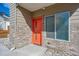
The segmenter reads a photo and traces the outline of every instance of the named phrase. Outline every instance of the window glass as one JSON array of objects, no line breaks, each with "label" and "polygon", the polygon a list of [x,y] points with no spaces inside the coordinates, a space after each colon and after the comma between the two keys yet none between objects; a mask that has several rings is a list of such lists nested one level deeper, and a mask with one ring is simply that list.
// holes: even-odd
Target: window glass
[{"label": "window glass", "polygon": [[46,34],[46,38],[50,38],[54,39],[52,38],[59,40],[64,40],[68,41],[69,39],[69,12],[59,12],[61,13],[57,13],[53,16],[49,16],[45,17],[44,24]]},{"label": "window glass", "polygon": [[56,19],[56,39],[64,40],[68,40],[69,33],[68,35],[69,27],[69,12],[60,12],[62,13],[58,13],[55,15]]},{"label": "window glass", "polygon": [[54,16],[48,16],[48,18],[47,16],[45,20],[46,30],[46,37],[49,38],[55,38],[55,23]]}]

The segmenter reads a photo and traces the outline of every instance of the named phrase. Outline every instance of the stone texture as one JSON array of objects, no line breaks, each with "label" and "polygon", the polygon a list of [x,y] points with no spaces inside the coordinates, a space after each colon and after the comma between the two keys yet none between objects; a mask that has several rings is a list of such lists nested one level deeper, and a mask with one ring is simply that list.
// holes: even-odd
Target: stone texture
[{"label": "stone texture", "polygon": [[[31,42],[31,36],[32,34],[31,34],[31,28],[29,27],[28,21],[26,22],[26,20],[29,20],[30,21],[31,20],[31,16],[25,12],[25,13],[21,13],[28,10],[25,10],[23,8],[22,9],[20,9],[21,7],[17,7],[17,9],[16,9],[16,16],[18,17],[16,19],[17,20],[17,31],[16,31],[16,35],[18,36],[16,37],[16,42],[15,45],[16,45],[16,48],[24,47],[23,46],[28,45]],[[24,14],[25,14],[25,17]],[[31,21],[30,24],[31,24]],[[24,11],[23,10],[24,10]],[[26,17],[26,18],[25,18]]]},{"label": "stone texture", "polygon": [[[70,19],[70,41],[68,42],[55,40],[51,39],[46,39],[46,37],[43,41],[43,46],[48,47],[48,49],[45,55],[46,55],[50,56],[48,55],[53,56],[51,55],[58,56],[79,56],[79,50],[78,52],[79,48],[79,17],[78,19],[79,13],[78,15],[79,11],[79,7],[78,6],[76,10],[75,8],[75,10],[72,15],[71,15],[69,19]],[[50,44],[47,44],[48,41]],[[74,8],[74,7],[73,6],[73,8]],[[73,10],[73,9],[72,8],[72,10]],[[70,12],[71,12],[71,11],[70,10]]]}]

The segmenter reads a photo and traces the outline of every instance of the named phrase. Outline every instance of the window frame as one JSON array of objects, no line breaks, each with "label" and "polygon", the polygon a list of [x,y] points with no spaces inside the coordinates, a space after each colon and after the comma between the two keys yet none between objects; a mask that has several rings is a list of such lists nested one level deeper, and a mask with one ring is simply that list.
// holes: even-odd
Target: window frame
[{"label": "window frame", "polygon": [[[58,12],[52,15],[44,16],[44,23],[43,21],[44,25],[42,26],[44,26],[43,37],[43,39],[49,39],[59,41],[66,42],[70,42],[70,11],[60,11],[62,12]],[[69,16],[68,23],[68,40],[61,40],[56,38],[56,14],[59,13],[66,13],[67,12]],[[46,30],[45,32],[46,28],[46,22],[45,24],[46,20],[46,17],[50,17],[48,16],[54,16],[55,24],[55,39],[46,37]]]}]

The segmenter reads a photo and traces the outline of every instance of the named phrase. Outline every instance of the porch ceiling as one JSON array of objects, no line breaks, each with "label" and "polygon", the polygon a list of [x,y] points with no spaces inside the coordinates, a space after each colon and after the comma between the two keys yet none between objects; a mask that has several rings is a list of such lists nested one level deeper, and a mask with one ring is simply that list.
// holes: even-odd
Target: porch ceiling
[{"label": "porch ceiling", "polygon": [[39,9],[49,6],[54,4],[56,3],[19,3],[20,6],[25,8],[26,9],[27,9],[32,12]]}]

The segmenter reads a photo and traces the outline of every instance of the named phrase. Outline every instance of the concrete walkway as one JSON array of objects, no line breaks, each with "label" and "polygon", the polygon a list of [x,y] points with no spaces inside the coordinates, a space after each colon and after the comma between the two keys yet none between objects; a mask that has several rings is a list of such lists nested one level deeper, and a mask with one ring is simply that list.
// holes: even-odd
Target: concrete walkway
[{"label": "concrete walkway", "polygon": [[29,45],[28,45],[22,48],[16,49],[13,51],[12,51],[8,54],[6,55],[11,56],[40,56],[44,54],[46,52],[47,48],[35,45],[31,44]]},{"label": "concrete walkway", "polygon": [[1,44],[0,45],[0,56],[3,56],[11,52],[10,51],[6,46],[5,46]]}]

